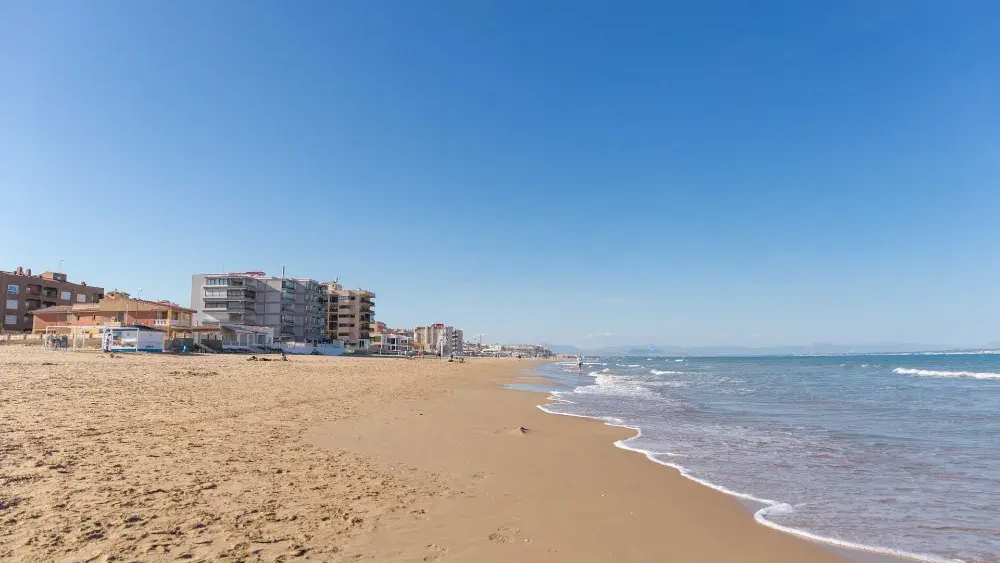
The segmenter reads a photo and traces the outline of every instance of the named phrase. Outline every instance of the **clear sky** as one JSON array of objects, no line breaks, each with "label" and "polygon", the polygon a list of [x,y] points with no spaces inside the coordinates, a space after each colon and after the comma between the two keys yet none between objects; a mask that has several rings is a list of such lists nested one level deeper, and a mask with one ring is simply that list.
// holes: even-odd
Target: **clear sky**
[{"label": "clear sky", "polygon": [[70,278],[188,304],[192,272],[252,270],[340,281],[376,291],[378,318],[394,326],[445,321],[492,341],[539,341],[594,346],[628,343],[757,345],[897,341],[976,345],[1000,339],[1000,3],[989,1],[690,2],[326,1],[39,2],[0,2],[0,189],[6,210],[0,223],[0,268],[57,269],[60,259]]}]

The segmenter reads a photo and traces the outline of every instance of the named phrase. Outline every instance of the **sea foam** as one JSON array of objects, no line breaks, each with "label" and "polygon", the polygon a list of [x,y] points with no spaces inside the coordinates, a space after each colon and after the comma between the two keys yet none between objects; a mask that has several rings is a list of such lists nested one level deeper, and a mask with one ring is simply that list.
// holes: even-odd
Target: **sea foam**
[{"label": "sea foam", "polygon": [[996,379],[1000,379],[1000,373],[984,372],[954,371],[928,370],[896,367],[892,372],[903,375],[913,375],[929,377],[956,378]]}]

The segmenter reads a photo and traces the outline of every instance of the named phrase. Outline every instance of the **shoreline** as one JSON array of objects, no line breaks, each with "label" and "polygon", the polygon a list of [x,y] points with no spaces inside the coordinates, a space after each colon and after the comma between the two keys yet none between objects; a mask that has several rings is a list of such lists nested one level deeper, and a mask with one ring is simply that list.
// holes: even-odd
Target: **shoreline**
[{"label": "shoreline", "polygon": [[[788,506],[787,503],[760,498],[746,493],[741,493],[691,475],[685,467],[656,459],[653,452],[628,446],[628,442],[642,436],[642,429],[608,417],[600,417],[556,412],[544,409],[552,402],[538,405],[538,408],[547,414],[573,417],[601,422],[607,426],[632,430],[634,434],[626,438],[612,442],[614,447],[641,455],[651,462],[676,471],[681,476],[707,488],[734,498],[743,503],[751,517],[760,525],[792,536],[816,543],[856,561],[867,563],[882,562],[916,561],[924,563],[965,563],[961,560],[944,558],[928,554],[916,554],[893,549],[836,539],[778,524],[765,519],[769,510]],[[548,401],[568,402],[550,397]]]},{"label": "shoreline", "polygon": [[525,383],[540,376],[524,370],[526,362],[487,365],[474,361],[466,363],[478,372],[447,390],[445,396],[415,404],[394,406],[368,417],[326,425],[310,430],[309,440],[331,449],[346,449],[377,458],[391,467],[413,468],[443,480],[451,494],[433,500],[426,508],[426,519],[391,518],[349,546],[353,552],[371,554],[371,559],[399,561],[437,560],[435,554],[426,555],[430,545],[446,550],[437,554],[450,560],[495,562],[517,560],[546,562],[577,561],[728,560],[799,563],[804,560],[827,563],[848,561],[829,547],[756,524],[736,498],[675,474],[610,445],[630,438],[635,432],[604,424],[591,424],[551,415],[540,408],[538,392],[504,388],[503,384]]}]

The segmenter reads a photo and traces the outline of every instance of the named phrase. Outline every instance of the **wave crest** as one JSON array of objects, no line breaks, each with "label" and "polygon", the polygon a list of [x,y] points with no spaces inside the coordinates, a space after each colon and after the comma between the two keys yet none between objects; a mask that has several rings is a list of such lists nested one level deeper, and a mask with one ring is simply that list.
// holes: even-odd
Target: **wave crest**
[{"label": "wave crest", "polygon": [[1000,373],[984,372],[952,371],[918,369],[897,367],[892,372],[903,375],[913,375],[929,377],[956,378],[996,379],[1000,379]]}]

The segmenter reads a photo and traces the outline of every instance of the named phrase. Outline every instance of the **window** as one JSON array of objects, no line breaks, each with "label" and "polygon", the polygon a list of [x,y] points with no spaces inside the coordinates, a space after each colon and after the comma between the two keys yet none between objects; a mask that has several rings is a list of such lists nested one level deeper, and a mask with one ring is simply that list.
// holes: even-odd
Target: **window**
[{"label": "window", "polygon": [[205,285],[212,286],[223,286],[228,285],[228,278],[210,277],[211,278],[206,278]]},{"label": "window", "polygon": [[70,323],[74,322],[76,320],[76,316],[73,314],[68,314],[66,318],[66,321]]},{"label": "window", "polygon": [[5,317],[4,324],[7,325],[13,325],[17,324],[17,316],[15,315],[6,315]]},{"label": "window", "polygon": [[70,301],[72,298],[72,293],[69,291],[62,291],[60,295],[61,300]]},{"label": "window", "polygon": [[80,303],[85,303],[86,301],[86,295],[84,294],[78,294],[77,297],[77,301]]},{"label": "window", "polygon": [[212,298],[212,297],[217,298],[223,298],[227,297],[227,289],[205,289],[205,297]]},{"label": "window", "polygon": [[7,286],[7,294],[10,295],[18,295],[19,293],[19,285],[13,284],[11,284]]},{"label": "window", "polygon": [[18,300],[8,299],[6,302],[6,309],[9,310],[14,310],[18,309]]}]

